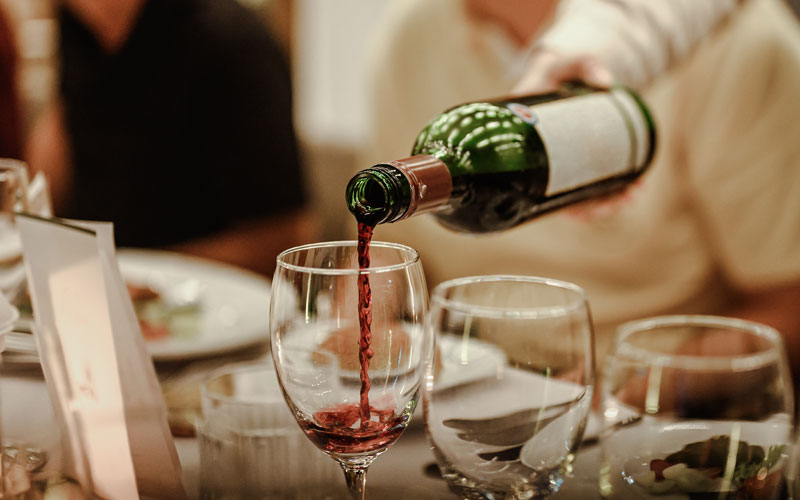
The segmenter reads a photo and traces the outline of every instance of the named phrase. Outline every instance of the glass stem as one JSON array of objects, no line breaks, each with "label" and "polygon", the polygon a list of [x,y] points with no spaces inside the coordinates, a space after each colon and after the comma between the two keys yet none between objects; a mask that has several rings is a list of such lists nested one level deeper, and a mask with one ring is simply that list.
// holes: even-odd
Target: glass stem
[{"label": "glass stem", "polygon": [[367,467],[354,467],[342,465],[344,472],[347,486],[353,500],[365,500]]}]

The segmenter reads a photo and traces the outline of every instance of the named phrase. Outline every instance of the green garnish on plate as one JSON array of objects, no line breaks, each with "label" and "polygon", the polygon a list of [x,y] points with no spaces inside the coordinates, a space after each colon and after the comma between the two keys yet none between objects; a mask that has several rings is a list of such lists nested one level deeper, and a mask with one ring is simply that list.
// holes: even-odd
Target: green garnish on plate
[{"label": "green garnish on plate", "polygon": [[769,500],[775,498],[780,490],[783,474],[781,465],[786,445],[778,445],[770,446],[766,454],[763,447],[739,441],[736,446],[733,472],[728,478],[726,475],[731,457],[731,440],[729,436],[715,436],[707,440],[687,444],[682,449],[667,456],[663,459],[652,459],[649,472],[634,478],[636,483],[643,487],[652,495],[687,494],[691,500]]}]

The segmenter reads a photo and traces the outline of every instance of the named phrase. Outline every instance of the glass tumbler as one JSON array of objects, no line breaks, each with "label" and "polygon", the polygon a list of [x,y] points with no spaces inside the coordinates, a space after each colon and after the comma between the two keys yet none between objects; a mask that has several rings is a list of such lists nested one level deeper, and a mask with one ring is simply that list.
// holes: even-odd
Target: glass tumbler
[{"label": "glass tumbler", "polygon": [[15,221],[15,212],[28,211],[29,207],[28,190],[28,173],[27,166],[24,162],[13,159],[0,158],[0,289],[9,299],[13,299],[23,286],[24,282],[24,269],[22,265],[22,249],[20,237]]},{"label": "glass tumbler", "polygon": [[202,386],[203,417],[197,428],[200,453],[200,498],[205,500],[288,499],[329,498],[330,485],[339,483],[341,473],[338,467],[318,451],[301,431],[282,397],[272,361],[266,363],[244,364],[223,368],[204,382]]}]

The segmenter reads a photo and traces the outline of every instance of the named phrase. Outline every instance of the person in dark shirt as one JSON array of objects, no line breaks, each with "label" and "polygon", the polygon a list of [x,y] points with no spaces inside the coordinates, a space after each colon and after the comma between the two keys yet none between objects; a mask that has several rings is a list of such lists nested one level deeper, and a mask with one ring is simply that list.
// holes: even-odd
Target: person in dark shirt
[{"label": "person in dark shirt", "polygon": [[59,12],[61,52],[61,103],[47,115],[32,145],[32,169],[43,169],[51,179],[55,214],[62,217],[113,221],[117,246],[167,248],[229,262],[268,274],[279,250],[309,240],[311,227],[292,118],[292,98],[289,67],[284,55],[260,18],[233,0],[65,0]]}]

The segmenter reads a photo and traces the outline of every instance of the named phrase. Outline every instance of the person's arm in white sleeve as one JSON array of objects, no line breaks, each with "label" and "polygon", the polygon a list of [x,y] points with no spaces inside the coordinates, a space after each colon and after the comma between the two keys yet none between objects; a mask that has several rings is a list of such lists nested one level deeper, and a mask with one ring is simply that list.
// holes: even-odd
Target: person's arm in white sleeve
[{"label": "person's arm in white sleeve", "polygon": [[524,93],[548,89],[566,80],[581,79],[604,85],[614,81],[636,88],[641,87],[689,54],[702,39],[728,17],[745,0],[563,0],[554,22],[535,43],[531,53],[526,73],[515,87],[514,92]]}]

